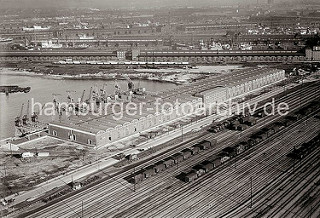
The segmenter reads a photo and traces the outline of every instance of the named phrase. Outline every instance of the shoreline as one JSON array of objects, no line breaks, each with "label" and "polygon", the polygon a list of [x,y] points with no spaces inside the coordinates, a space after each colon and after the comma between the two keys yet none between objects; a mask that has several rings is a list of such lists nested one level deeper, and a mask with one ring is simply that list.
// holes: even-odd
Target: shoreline
[{"label": "shoreline", "polygon": [[[63,75],[55,74],[51,74],[37,73],[29,69],[15,68],[7,68],[3,67],[1,68],[0,69],[0,77],[1,75],[12,76],[37,76],[45,79],[62,80],[104,80],[108,81],[116,79],[119,80],[124,80],[126,79],[119,75],[113,75],[113,73],[110,74],[112,75],[104,74],[83,74],[73,75],[67,74]],[[150,76],[147,74],[154,74],[152,73],[140,72],[136,72],[135,73],[140,75],[138,76],[133,76],[129,74],[130,79],[135,80],[155,81],[157,82],[172,83],[177,85],[181,84],[180,82],[169,80],[165,80],[154,77],[152,78],[147,77]]]},{"label": "shoreline", "polygon": [[107,81],[114,80],[125,80],[122,74],[126,74],[130,79],[135,80],[156,81],[154,82],[172,83],[177,85],[188,84],[194,81],[205,78],[210,75],[217,75],[233,71],[234,70],[247,68],[242,65],[235,65],[221,66],[217,65],[211,66],[197,66],[197,68],[189,69],[175,68],[153,69],[106,69],[92,68],[87,66],[85,67],[78,68],[78,66],[68,68],[64,66],[58,69],[54,67],[46,65],[42,66],[34,66],[34,69],[28,68],[27,65],[23,67],[0,67],[0,75],[17,76],[37,76],[45,79],[64,80],[103,80]]}]

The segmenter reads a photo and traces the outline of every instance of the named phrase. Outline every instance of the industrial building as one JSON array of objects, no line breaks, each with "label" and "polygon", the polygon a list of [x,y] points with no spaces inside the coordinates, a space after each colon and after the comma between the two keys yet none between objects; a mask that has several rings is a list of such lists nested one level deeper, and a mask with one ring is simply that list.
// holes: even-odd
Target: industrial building
[{"label": "industrial building", "polygon": [[[256,68],[252,69],[240,70],[234,72],[208,78],[204,80],[200,80],[191,84],[180,86],[174,89],[165,91],[152,95],[147,95],[142,98],[140,97],[132,98],[132,103],[139,105],[143,104],[145,105],[138,114],[133,115],[122,111],[124,116],[120,119],[115,119],[116,115],[111,113],[112,104],[106,109],[106,113],[100,116],[91,115],[81,116],[72,115],[66,120],[53,122],[49,124],[49,134],[60,139],[71,140],[78,143],[96,146],[100,146],[112,143],[122,139],[170,122],[183,117],[188,113],[189,115],[196,112],[196,110],[209,104],[221,102],[241,96],[265,86],[278,82],[286,78],[284,70],[271,69],[267,68]],[[122,108],[120,106],[116,109],[116,113],[121,113]],[[162,98],[160,105],[156,105],[157,100]],[[169,102],[174,108],[167,106]],[[179,104],[176,104],[177,100]]]},{"label": "industrial building", "polygon": [[306,59],[310,61],[320,61],[320,46],[314,46],[311,50],[311,48],[306,49]]}]

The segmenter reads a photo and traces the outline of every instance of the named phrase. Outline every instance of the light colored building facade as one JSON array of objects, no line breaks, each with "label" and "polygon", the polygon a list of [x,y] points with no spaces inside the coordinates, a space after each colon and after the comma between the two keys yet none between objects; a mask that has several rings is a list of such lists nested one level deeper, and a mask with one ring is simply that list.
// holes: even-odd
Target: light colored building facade
[{"label": "light colored building facade", "polygon": [[[88,115],[83,117],[79,116],[70,116],[67,120],[58,122],[53,122],[49,124],[49,134],[60,139],[70,140],[78,143],[96,146],[100,146],[110,144],[127,137],[135,135],[148,130],[154,127],[168,123],[196,112],[196,110],[212,103],[224,102],[231,99],[244,95],[268,85],[278,82],[286,78],[284,70],[255,68],[250,70],[243,70],[203,80],[184,86],[179,86],[173,90],[165,91],[152,96],[148,96],[143,99],[133,99],[133,103],[140,104],[144,104],[145,106],[140,113],[134,115],[125,113],[121,119],[114,119],[114,114],[110,113],[100,116]],[[166,103],[169,103],[175,107],[166,107]],[[157,99],[163,100],[156,106]]]}]

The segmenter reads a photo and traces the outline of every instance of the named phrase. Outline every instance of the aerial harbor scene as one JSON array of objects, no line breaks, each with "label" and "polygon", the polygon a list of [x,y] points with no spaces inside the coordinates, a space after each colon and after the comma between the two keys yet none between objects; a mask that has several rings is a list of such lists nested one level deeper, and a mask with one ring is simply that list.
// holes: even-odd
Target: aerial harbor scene
[{"label": "aerial harbor scene", "polygon": [[187,0],[172,1],[164,0],[55,0],[0,0],[0,217],[16,218],[105,217],[182,217],[237,217],[289,217],[319,217],[320,212],[320,3],[316,0]]}]

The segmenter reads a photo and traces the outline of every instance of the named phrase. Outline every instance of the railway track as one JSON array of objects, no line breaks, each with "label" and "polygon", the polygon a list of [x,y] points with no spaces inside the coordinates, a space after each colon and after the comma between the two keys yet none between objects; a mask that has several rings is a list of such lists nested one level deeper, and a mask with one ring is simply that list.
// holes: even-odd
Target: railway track
[{"label": "railway track", "polygon": [[[217,182],[221,188],[216,188],[211,186],[212,182],[210,174],[202,181],[202,176],[199,182],[195,183],[183,190],[180,191],[184,194],[180,194],[178,198],[174,195],[179,193],[172,194],[172,198],[176,198],[174,201],[170,201],[166,204],[161,207],[164,210],[159,213],[159,207],[156,212],[149,215],[154,216],[167,216],[171,217],[176,216],[183,217],[188,216],[195,217],[203,215],[209,214],[209,211],[204,210],[204,213],[200,214],[192,214],[203,210],[206,206],[206,204],[201,204],[208,201],[208,197],[210,199],[220,199],[223,201],[229,200],[232,204],[237,204],[243,201],[238,198],[244,197],[237,192],[237,197],[233,197],[236,193],[238,187],[237,183],[244,177],[232,175],[238,171],[238,170],[245,174],[248,169],[253,169],[255,170],[249,173],[255,173],[260,175],[264,173],[268,167],[262,167],[256,168],[254,163],[249,162],[245,165],[243,165],[246,161],[238,163],[238,169],[228,174],[228,168],[222,171],[216,176],[219,177]],[[171,213],[167,210],[171,205],[175,205],[176,208],[179,208],[179,206],[183,206],[184,202],[192,202],[192,199],[203,199],[204,202],[198,200],[197,205],[204,205],[202,208],[198,206],[196,211],[191,208],[183,212],[177,212],[175,208],[172,208]],[[264,177],[260,177],[261,181],[260,183],[255,180],[255,185],[253,188],[255,189],[261,186],[263,182],[269,175]],[[198,187],[202,187],[208,190],[207,192],[200,192]],[[223,188],[228,190],[231,194],[226,196],[224,193]],[[211,217],[215,217],[220,216],[218,212],[214,214],[210,214]],[[258,155],[265,152],[269,148],[259,151]],[[278,151],[274,151],[271,155],[276,155]],[[230,181],[230,177],[232,177],[232,181]],[[221,210],[225,210],[224,206]],[[285,154],[281,155],[285,157]],[[217,201],[215,204],[219,204]],[[230,186],[227,188],[223,187]],[[251,159],[255,157],[249,158]],[[207,210],[211,210],[211,208]]]},{"label": "railway track", "polygon": [[[260,193],[252,199],[257,203],[253,206],[258,210],[249,210],[244,206],[240,209],[246,209],[240,212],[239,211],[230,213],[223,217],[232,217],[236,216],[245,217],[250,217],[255,216],[260,217],[269,215],[267,214],[268,210],[273,208],[275,209],[271,217],[275,217],[279,216],[277,212],[281,211],[283,207],[275,208],[276,205],[281,201],[293,190],[307,178],[309,183],[319,177],[320,173],[318,169],[320,165],[319,158],[320,151],[318,149],[315,151],[304,160],[301,163],[298,168],[291,175],[283,176],[281,180],[277,180]],[[289,198],[283,202],[287,204],[291,199],[290,195]],[[273,197],[277,197],[275,201],[271,201]],[[288,210],[286,211],[292,216],[293,214]],[[310,163],[312,162],[315,164],[311,164],[312,167],[310,168]],[[290,187],[286,190],[284,190],[285,187]],[[304,187],[308,183],[304,183]]]},{"label": "railway track", "polygon": [[[87,206],[87,202],[84,203],[86,203],[85,210],[90,210],[94,211],[94,207],[96,212],[98,208],[96,208],[94,204],[98,202],[93,200],[99,198],[97,199],[103,198],[106,194],[110,194],[111,199],[115,199],[115,197],[121,197],[120,198],[126,193],[120,193],[120,196],[116,195],[117,196],[113,196],[116,192],[120,192],[123,189],[126,189],[132,193],[131,188],[128,184],[124,185],[123,184],[119,185],[119,184],[120,183],[116,181],[128,175],[132,172],[126,172],[113,178],[111,183],[107,183],[111,181],[106,182],[102,182],[102,183],[92,188],[85,190],[89,192],[91,191],[95,192],[95,189],[99,190],[100,194],[101,195],[95,195],[91,198],[86,197],[86,201],[90,202],[92,206],[88,205],[88,208]],[[228,135],[229,137],[231,131],[228,131],[217,135],[204,136],[200,138],[203,139],[208,139],[217,137],[220,138],[220,142],[223,142],[224,138],[228,138]],[[151,190],[149,184],[150,182],[150,186],[154,181],[154,179],[152,179],[148,180],[142,184],[149,188],[144,188],[140,187],[139,192],[148,192],[152,191],[152,188]],[[53,210],[53,213],[51,213],[47,214],[48,216],[46,217],[50,217],[50,214],[53,216],[58,214],[55,213],[57,212],[62,216],[66,215],[65,214],[73,216],[77,216],[80,214],[78,213],[76,214],[72,212],[71,213],[59,213],[60,211],[62,212],[66,212],[60,209],[62,209],[60,206],[59,211]],[[85,197],[86,193],[85,192],[81,192],[77,194],[76,194],[74,198],[72,199],[78,198],[80,199]],[[76,211],[77,211],[81,208],[81,204],[75,204],[72,208]],[[297,92],[297,95],[302,94],[309,94],[311,93],[305,92]],[[315,95],[317,90],[318,89],[314,88],[309,92],[313,92]],[[173,184],[179,183],[180,181],[179,181],[175,179],[172,180]],[[207,156],[211,155],[212,151],[208,154],[203,156],[203,158],[207,157]],[[298,97],[296,96],[292,96],[292,101]],[[154,161],[147,161],[143,163],[145,164],[149,163]],[[115,190],[115,188],[119,188],[120,185],[124,187],[120,187],[120,191],[119,190]],[[183,147],[186,147],[192,144],[192,142],[191,142],[185,146]],[[70,210],[70,208],[66,206],[65,210]],[[166,176],[165,179],[170,179],[170,176]],[[112,206],[112,202],[108,202],[111,206],[109,207],[114,207]],[[179,172],[179,168],[178,170],[172,172],[174,173]],[[166,186],[166,182],[161,185]],[[104,187],[105,185],[109,186],[105,189]],[[55,207],[51,208],[49,206],[48,210],[52,209]],[[181,147],[177,148],[180,152]],[[140,197],[139,196],[136,192],[134,195],[138,195],[137,197]],[[153,189],[155,189],[159,188],[159,186],[155,186],[155,187],[158,187]],[[199,159],[198,155],[195,159]],[[304,99],[306,101],[311,99]],[[157,157],[160,159],[161,155]],[[191,162],[195,160],[190,160],[190,164]],[[163,173],[162,175],[161,175],[155,177],[163,176]],[[176,150],[172,150],[175,152],[176,152]],[[47,211],[47,208],[44,210]],[[168,190],[172,191],[170,189],[170,188]],[[109,208],[107,207],[107,209],[111,209]],[[128,199],[130,196],[129,194]],[[73,201],[75,200],[70,199]],[[143,196],[143,194],[140,195]],[[86,211],[85,214],[87,213]]]}]

